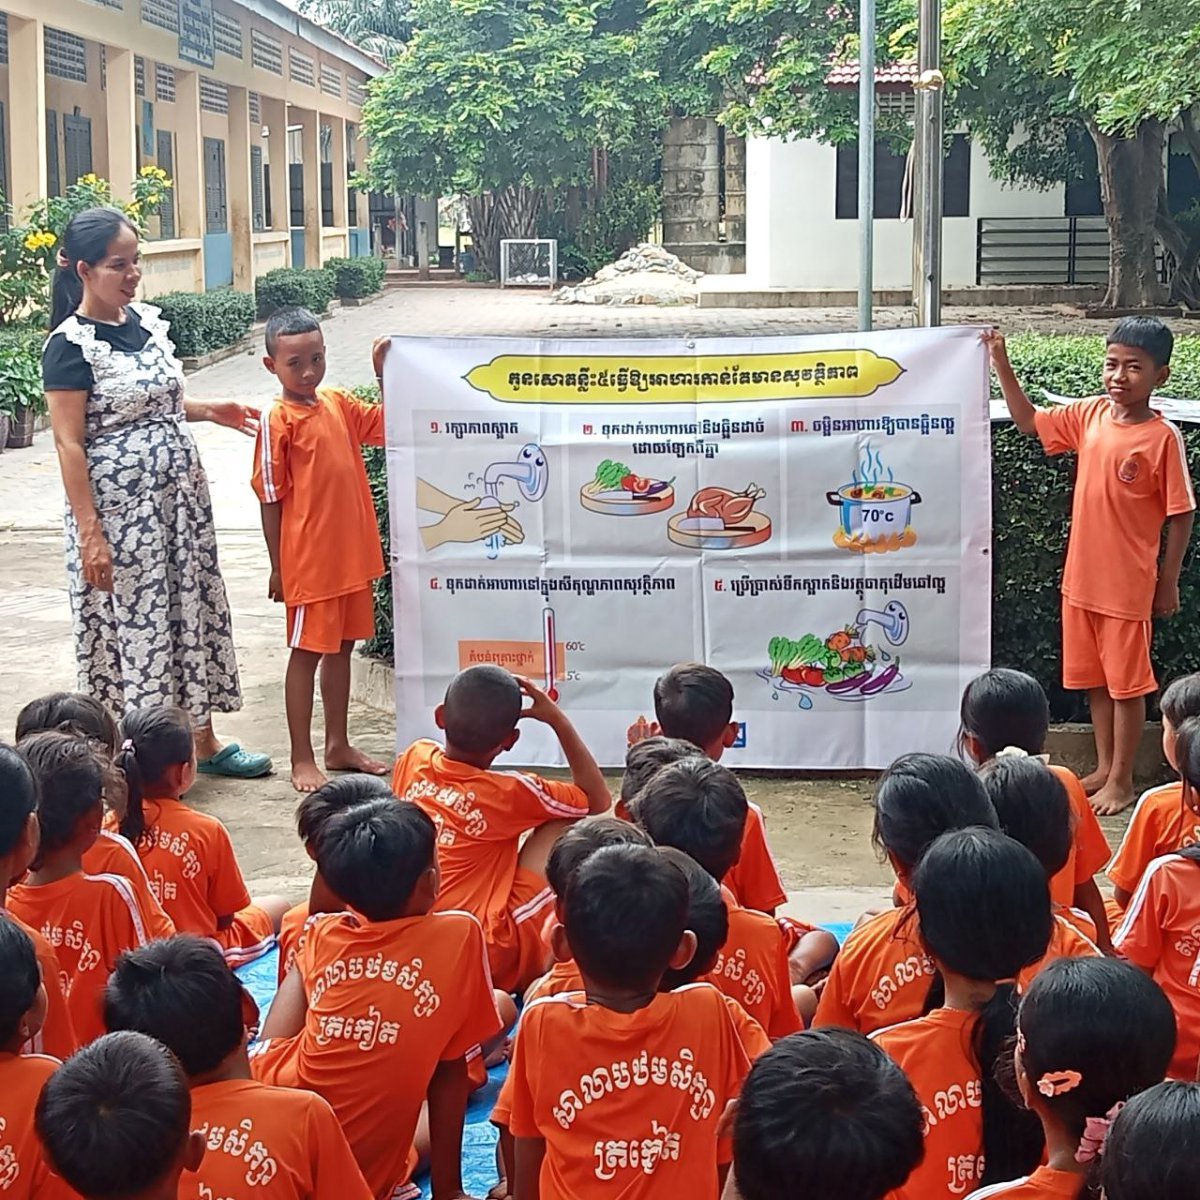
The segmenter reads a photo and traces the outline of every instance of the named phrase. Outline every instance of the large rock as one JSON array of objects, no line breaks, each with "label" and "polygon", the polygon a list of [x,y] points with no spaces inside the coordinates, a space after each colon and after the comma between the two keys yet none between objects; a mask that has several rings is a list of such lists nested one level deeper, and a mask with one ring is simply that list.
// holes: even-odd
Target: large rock
[{"label": "large rock", "polygon": [[659,245],[644,243],[631,248],[616,261],[598,270],[595,275],[578,285],[561,288],[554,298],[560,303],[613,304],[654,304],[671,305],[692,304],[697,302],[696,283],[702,275]]}]

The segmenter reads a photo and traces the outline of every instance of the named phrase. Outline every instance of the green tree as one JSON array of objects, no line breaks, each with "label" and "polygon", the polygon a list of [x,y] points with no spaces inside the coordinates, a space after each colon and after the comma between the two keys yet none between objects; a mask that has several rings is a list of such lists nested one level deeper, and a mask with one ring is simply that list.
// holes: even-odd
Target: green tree
[{"label": "green tree", "polygon": [[299,8],[302,13],[383,60],[388,61],[400,51],[412,33],[410,6],[408,0],[300,0]]}]

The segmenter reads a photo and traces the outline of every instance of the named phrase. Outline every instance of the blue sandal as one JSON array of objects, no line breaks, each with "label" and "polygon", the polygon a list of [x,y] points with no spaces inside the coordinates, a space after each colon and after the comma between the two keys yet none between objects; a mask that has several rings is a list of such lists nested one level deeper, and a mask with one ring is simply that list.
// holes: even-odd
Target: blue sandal
[{"label": "blue sandal", "polygon": [[243,779],[257,779],[270,774],[273,770],[273,762],[267,754],[247,752],[236,743],[229,743],[211,758],[198,762],[197,769],[201,774]]}]

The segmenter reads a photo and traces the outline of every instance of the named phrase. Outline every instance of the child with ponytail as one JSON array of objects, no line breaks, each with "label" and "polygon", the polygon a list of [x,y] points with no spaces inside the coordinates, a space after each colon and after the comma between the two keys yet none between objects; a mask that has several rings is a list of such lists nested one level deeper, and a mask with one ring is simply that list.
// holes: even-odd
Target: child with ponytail
[{"label": "child with ponytail", "polygon": [[1042,1155],[1043,1139],[1036,1117],[1020,1108],[998,1083],[997,1071],[1016,1029],[1016,976],[1045,955],[1053,923],[1045,871],[1028,849],[994,829],[974,828],[943,834],[927,851],[912,878],[921,939],[939,974],[945,995],[942,1005],[913,1021],[877,1032],[872,1038],[907,1074],[926,1113],[925,1157],[893,1200],[952,1200],[971,1189],[1033,1170]]},{"label": "child with ponytail", "polygon": [[[1200,1066],[1200,994],[1195,983],[1200,961],[1200,945],[1195,932],[1200,925],[1200,845],[1193,844],[1153,860],[1147,868],[1113,937],[1116,952],[1153,976],[1173,1006],[1178,1024],[1178,1043],[1167,1073],[1173,1078],[1195,1080]],[[1182,803],[1192,814],[1200,813],[1200,717],[1190,717],[1179,726],[1176,739],[1176,760],[1181,779]]]},{"label": "child with ponytail", "polygon": [[[1113,958],[1058,960],[1042,972],[1026,993],[1019,1010],[1015,1062],[1017,1083],[1024,1102],[1043,1124],[1047,1159],[1025,1177],[979,1190],[969,1200],[1090,1200],[1101,1195],[1099,1176],[1113,1143],[1108,1140],[1112,1122],[1129,1098],[1161,1081],[1175,1042],[1175,1020],[1170,1006],[1159,987],[1140,970]],[[1159,1191],[1154,1200],[1166,1200]],[[1147,1200],[1151,1192],[1139,1192]]]},{"label": "child with ponytail", "polygon": [[1169,1081],[1155,1085],[1132,1099],[1113,1121],[1101,1162],[1100,1177],[1105,1200],[1193,1200],[1200,1195],[1200,1157],[1195,1152],[1193,1139],[1200,1124],[1200,1083]]},{"label": "child with ponytail", "polygon": [[228,832],[217,818],[190,808],[181,799],[195,783],[197,771],[190,717],[182,709],[164,706],[134,709],[122,719],[122,742],[116,760],[126,776],[128,797],[119,832],[133,844],[151,880],[151,886],[179,932],[211,938],[220,943],[231,966],[248,961],[269,950],[289,905],[285,898],[273,895],[252,901],[239,868]]}]

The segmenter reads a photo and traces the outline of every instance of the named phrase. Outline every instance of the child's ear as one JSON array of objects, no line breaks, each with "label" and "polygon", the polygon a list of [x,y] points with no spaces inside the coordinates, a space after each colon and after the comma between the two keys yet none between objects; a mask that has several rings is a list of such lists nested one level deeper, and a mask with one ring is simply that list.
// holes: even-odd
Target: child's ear
[{"label": "child's ear", "polygon": [[514,728],[510,735],[506,738],[502,744],[503,751],[511,751],[520,739],[520,729]]},{"label": "child's ear", "polygon": [[23,875],[36,855],[40,839],[40,825],[36,812],[31,812],[27,818],[18,844],[14,849],[12,860],[12,865],[17,876]]},{"label": "child's ear", "polygon": [[304,845],[305,852],[308,858],[315,863],[317,860],[315,845],[310,842],[306,842]]},{"label": "child's ear", "polygon": [[567,936],[565,925],[558,921],[551,927],[550,940],[551,948],[555,961],[562,963],[570,962],[574,958]]},{"label": "child's ear", "polygon": [[1159,369],[1156,381],[1156,387],[1160,387],[1167,382],[1171,374],[1171,369],[1169,365],[1165,365]]},{"label": "child's ear", "polygon": [[420,886],[427,895],[429,905],[431,909],[438,897],[441,879],[439,867],[436,860],[423,872],[420,882]]},{"label": "child's ear", "polygon": [[264,366],[271,374],[277,374],[273,357],[269,355],[265,355],[262,360]]},{"label": "child's ear", "polygon": [[738,722],[734,721],[729,723],[723,731],[721,739],[721,744],[723,748],[727,749],[732,747],[738,739],[740,731],[740,726]]},{"label": "child's ear", "polygon": [[177,796],[184,796],[194,785],[197,778],[197,770],[193,760],[172,765],[166,773],[166,781],[170,786],[171,794]]},{"label": "child's ear", "polygon": [[188,1172],[197,1172],[204,1158],[206,1146],[206,1134],[200,1131],[194,1131],[189,1135],[183,1156],[183,1169]]},{"label": "child's ear", "polygon": [[435,724],[439,730],[445,731],[445,708],[444,704],[440,704],[435,708],[434,715]]},{"label": "child's ear", "polygon": [[690,930],[685,930],[675,951],[668,964],[668,969],[675,971],[681,971],[687,968],[695,956],[697,945],[697,939],[695,933]]},{"label": "child's ear", "polygon": [[979,766],[986,762],[989,756],[982,742],[978,737],[964,731],[962,735],[962,745],[970,759],[975,765]]}]

